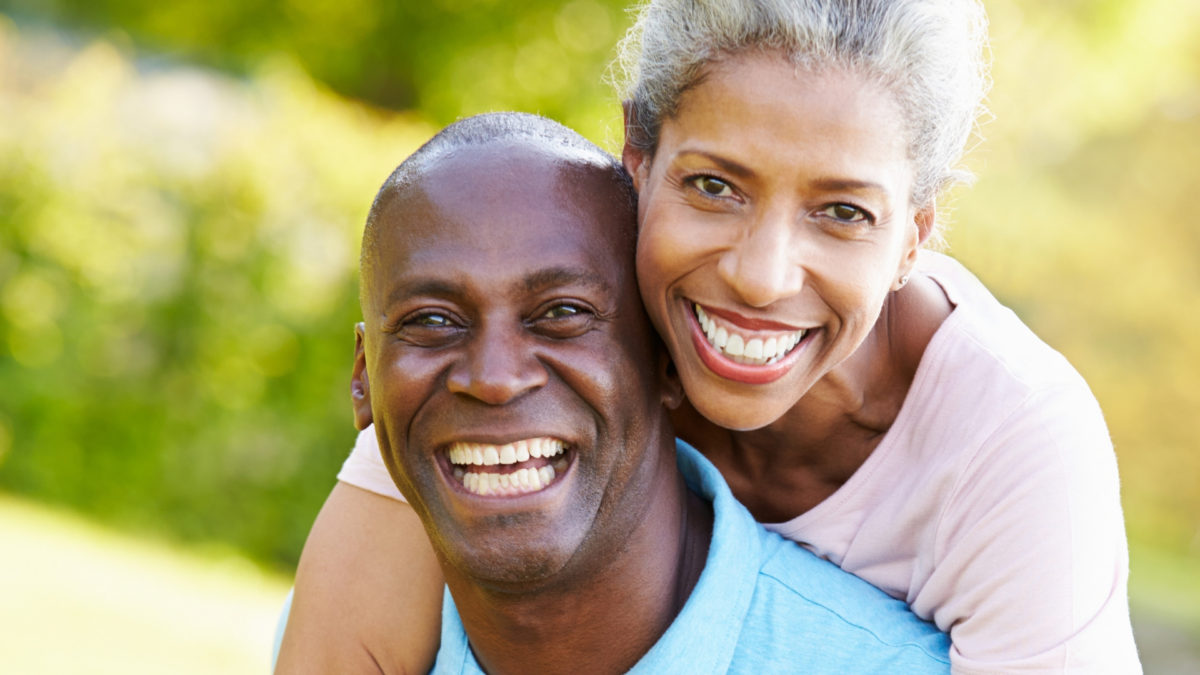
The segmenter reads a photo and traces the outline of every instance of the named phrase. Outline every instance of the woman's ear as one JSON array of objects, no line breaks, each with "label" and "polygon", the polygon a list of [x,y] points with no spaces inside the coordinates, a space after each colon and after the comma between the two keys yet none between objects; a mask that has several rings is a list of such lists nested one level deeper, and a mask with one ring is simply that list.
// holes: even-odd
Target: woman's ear
[{"label": "woman's ear", "polygon": [[937,211],[935,202],[931,201],[929,204],[917,211],[914,217],[914,221],[918,230],[919,239],[917,244],[918,248],[928,240],[935,230],[936,226]]},{"label": "woman's ear", "polygon": [[644,174],[648,169],[647,152],[641,148],[640,140],[644,137],[644,132],[637,120],[637,114],[632,101],[626,101],[622,103],[624,120],[624,142],[622,150],[622,162],[626,170],[632,179],[635,191],[639,192],[644,180]]},{"label": "woman's ear", "polygon": [[365,327],[363,321],[355,324],[355,356],[351,382],[351,394],[356,428],[361,431],[371,424],[373,420],[371,408],[369,383],[366,369],[364,339]]},{"label": "woman's ear", "polygon": [[916,211],[913,217],[912,227],[907,234],[904,251],[892,290],[898,290],[907,283],[909,276],[916,264],[921,248],[932,234],[936,225],[936,206],[932,201],[927,205]]}]

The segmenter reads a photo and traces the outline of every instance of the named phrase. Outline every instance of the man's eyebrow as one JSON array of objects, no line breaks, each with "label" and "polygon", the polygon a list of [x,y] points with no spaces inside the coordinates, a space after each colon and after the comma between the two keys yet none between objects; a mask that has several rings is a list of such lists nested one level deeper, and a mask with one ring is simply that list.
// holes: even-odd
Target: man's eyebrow
[{"label": "man's eyebrow", "polygon": [[589,287],[602,292],[611,292],[615,290],[609,280],[594,272],[576,268],[560,267],[551,267],[536,270],[524,278],[524,285],[527,292],[538,292],[557,287],[568,286],[582,286]]},{"label": "man's eyebrow", "polygon": [[457,284],[441,279],[417,279],[402,283],[392,288],[386,299],[386,303],[390,305],[414,296],[436,296],[443,297],[454,296],[462,293],[462,288]]},{"label": "man's eyebrow", "polygon": [[[597,273],[564,266],[557,266],[534,270],[523,278],[522,282],[525,292],[535,293],[558,287],[571,286],[581,286],[591,288],[601,292],[611,292],[615,290],[609,280]],[[415,279],[396,286],[392,288],[385,300],[387,307],[415,296],[452,297],[461,295],[467,291],[459,284],[445,279]]]}]

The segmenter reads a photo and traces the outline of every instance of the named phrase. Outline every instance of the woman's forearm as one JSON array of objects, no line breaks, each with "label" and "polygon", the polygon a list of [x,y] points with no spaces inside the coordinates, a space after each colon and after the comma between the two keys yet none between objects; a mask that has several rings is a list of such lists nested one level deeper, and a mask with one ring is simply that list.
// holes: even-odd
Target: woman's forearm
[{"label": "woman's forearm", "polygon": [[389,673],[428,673],[438,648],[443,579],[423,526],[409,505],[339,482],[318,515],[303,551],[296,576],[295,595],[279,655],[276,673],[380,672]]}]

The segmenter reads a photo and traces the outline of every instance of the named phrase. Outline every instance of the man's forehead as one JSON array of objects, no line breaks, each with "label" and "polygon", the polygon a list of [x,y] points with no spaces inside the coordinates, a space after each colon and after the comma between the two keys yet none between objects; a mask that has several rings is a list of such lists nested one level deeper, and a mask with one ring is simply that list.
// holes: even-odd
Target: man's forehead
[{"label": "man's forehead", "polygon": [[[464,237],[494,240],[499,233],[524,239],[523,234],[583,240],[592,239],[614,242],[613,234],[628,234],[634,215],[628,198],[622,192],[611,167],[600,166],[593,159],[525,144],[499,142],[485,146],[460,148],[457,152],[445,153],[429,166],[406,187],[397,192],[383,211],[388,229],[399,228],[407,235],[402,238],[416,246]],[[440,227],[428,227],[434,220]]]},{"label": "man's forehead", "polygon": [[[615,197],[619,191],[613,166],[602,161],[603,157],[574,148],[558,145],[539,139],[501,138],[486,143],[457,146],[440,151],[427,159],[413,177],[412,186],[420,191],[438,195],[448,194],[457,199],[479,198],[477,186],[487,184],[503,190],[508,197],[515,198],[519,189],[532,189],[535,185],[522,185],[516,181],[536,181],[542,189],[554,188],[593,194],[600,201],[609,196]],[[537,207],[540,198],[551,198],[545,194],[524,194],[526,204]]]},{"label": "man's forehead", "polygon": [[464,148],[462,152],[446,153],[397,193],[380,212],[380,272],[390,278],[428,273],[469,275],[473,266],[493,264],[506,259],[527,269],[547,269],[571,267],[608,276],[632,265],[633,213],[627,197],[622,194],[611,167],[602,167],[569,155],[521,145],[497,143],[483,148]]},{"label": "man's forehead", "polygon": [[459,162],[465,159],[482,164],[489,162],[556,165],[564,167],[592,167],[605,172],[615,169],[615,160],[599,149],[565,144],[554,139],[531,135],[511,135],[454,144],[446,144],[434,150],[424,153],[412,174],[418,177],[437,171],[442,166]]}]

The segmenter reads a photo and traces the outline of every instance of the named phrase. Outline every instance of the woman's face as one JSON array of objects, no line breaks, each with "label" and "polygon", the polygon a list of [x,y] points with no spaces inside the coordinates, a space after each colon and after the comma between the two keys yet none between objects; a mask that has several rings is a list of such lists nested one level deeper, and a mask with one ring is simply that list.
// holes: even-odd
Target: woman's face
[{"label": "woman's face", "polygon": [[910,205],[912,167],[907,155],[907,133],[893,96],[878,84],[842,71],[810,73],[775,55],[752,53],[716,62],[682,98],[676,115],[664,121],[653,158],[627,146],[624,157],[639,194],[638,280],[647,310],[670,350],[690,402],[708,419],[728,429],[756,429],[777,420],[822,378],[854,352],[873,329],[886,296],[910,270],[932,217],[932,208],[918,212]]}]

